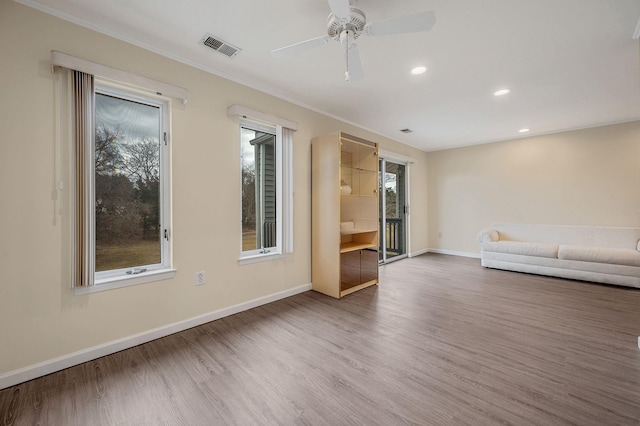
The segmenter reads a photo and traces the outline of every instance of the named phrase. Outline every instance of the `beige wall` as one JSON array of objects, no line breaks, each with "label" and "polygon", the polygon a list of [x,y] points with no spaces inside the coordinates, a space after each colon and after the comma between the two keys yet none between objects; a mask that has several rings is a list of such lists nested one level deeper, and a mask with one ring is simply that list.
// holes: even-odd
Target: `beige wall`
[{"label": "beige wall", "polygon": [[480,230],[494,222],[616,226],[640,226],[640,122],[627,123],[469,147],[428,153],[428,198],[429,248],[466,253],[479,253],[479,245],[474,238]]},{"label": "beige wall", "polygon": [[[413,215],[413,251],[427,248],[426,213],[426,153],[411,148],[218,77],[6,0],[0,0],[0,51],[4,59],[0,71],[0,127],[2,131],[0,163],[0,218],[3,228],[0,250],[0,375],[81,350],[310,283],[310,139],[314,136],[340,130],[379,142],[384,149],[416,158],[412,191]],[[172,113],[173,219],[174,264],[178,271],[175,279],[76,297],[69,288],[68,207],[65,202],[68,192],[57,190],[56,182],[69,174],[64,158],[66,140],[56,140],[59,133],[55,113],[55,83],[49,64],[50,50],[56,50],[189,89],[191,97],[187,107],[174,102]],[[295,151],[294,254],[277,261],[239,266],[240,236],[239,148],[237,124],[225,116],[227,106],[237,103],[299,122],[299,130],[294,137]],[[194,287],[195,271],[207,272],[207,284]]]}]

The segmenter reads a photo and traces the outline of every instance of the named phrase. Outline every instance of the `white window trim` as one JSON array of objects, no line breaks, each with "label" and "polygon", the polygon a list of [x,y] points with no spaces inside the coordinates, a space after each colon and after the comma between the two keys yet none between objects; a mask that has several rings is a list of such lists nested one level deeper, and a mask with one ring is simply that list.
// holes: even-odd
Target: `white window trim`
[{"label": "white window trim", "polygon": [[407,248],[406,247],[407,257],[411,257],[411,202],[411,177],[412,165],[418,161],[415,158],[384,150],[379,150],[379,159],[384,159],[399,164],[405,165],[406,171],[405,181],[406,188],[405,193],[407,210],[406,217],[406,242]]},{"label": "white window trim", "polygon": [[[79,295],[157,281],[173,278],[176,272],[172,267],[171,216],[171,176],[165,176],[160,179],[160,203],[161,209],[160,213],[162,228],[167,230],[169,237],[169,241],[161,234],[161,263],[152,265],[141,265],[134,267],[95,272],[95,255],[91,260],[91,266],[94,276],[94,286],[75,288],[75,294]],[[160,139],[160,169],[162,173],[170,173],[170,121],[171,99],[158,95],[151,95],[141,91],[123,87],[95,77],[95,93],[102,93],[124,99],[143,103],[161,108],[162,113],[161,120],[161,133],[166,132],[168,139],[166,145]],[[130,275],[125,272],[136,269],[145,269],[145,271],[138,274]],[[95,225],[95,206],[91,209],[91,220]],[[91,243],[95,254],[95,236],[93,234]],[[93,167],[90,176],[86,178],[93,180]],[[90,202],[95,203],[95,194]]]},{"label": "white window trim", "polygon": [[418,161],[415,158],[407,156],[390,151],[379,149],[379,157],[401,164],[414,164]]},{"label": "white window trim", "polygon": [[174,278],[178,269],[167,268],[169,269],[156,270],[145,272],[137,275],[108,279],[104,279],[92,286],[84,287],[78,287],[74,288],[75,296],[105,291],[142,284],[160,281]]},{"label": "white window trim", "polygon": [[271,252],[267,253],[262,253],[251,255],[247,255],[241,256],[238,260],[238,265],[243,265],[259,263],[267,261],[271,261],[279,259],[286,258],[286,254],[281,253],[277,252]]},{"label": "white window trim", "polygon": [[[274,126],[242,118],[239,123],[239,132],[243,128],[267,132],[276,136],[276,145],[275,143],[276,156],[276,246],[271,248],[266,252],[261,252],[262,248],[249,251],[242,251],[242,229],[240,233],[241,251],[239,259],[240,264],[254,263],[265,260],[270,260],[283,254],[282,243],[283,225],[282,221],[283,197],[283,187],[282,183],[283,177],[282,168],[283,164],[282,141],[282,128],[279,124]],[[242,194],[242,185],[239,190]],[[242,150],[242,144],[239,149]]]},{"label": "white window trim", "polygon": [[296,122],[271,114],[266,113],[240,105],[232,105],[227,108],[227,116],[231,118],[249,119],[254,123],[262,123],[272,127],[277,125],[288,128],[295,131],[299,128]]},{"label": "white window trim", "polygon": [[92,75],[96,78],[143,89],[161,95],[177,98],[182,100],[183,105],[186,105],[189,99],[189,91],[184,88],[145,77],[100,64],[67,54],[56,50],[51,50],[51,65],[84,72]]},{"label": "white window trim", "polygon": [[[279,248],[278,252],[258,253],[242,252],[238,261],[240,265],[248,264],[277,259],[284,257],[289,253],[293,253],[294,203],[293,139],[288,130],[286,139],[283,130],[285,128],[293,132],[297,131],[299,123],[271,114],[240,105],[232,105],[227,108],[227,116],[239,123],[238,132],[243,125],[256,129],[265,128],[279,130],[280,147],[279,151],[281,156],[277,166],[281,168],[280,181],[281,189],[280,206],[278,213],[280,230],[278,234]],[[240,194],[243,189],[240,185]]]}]

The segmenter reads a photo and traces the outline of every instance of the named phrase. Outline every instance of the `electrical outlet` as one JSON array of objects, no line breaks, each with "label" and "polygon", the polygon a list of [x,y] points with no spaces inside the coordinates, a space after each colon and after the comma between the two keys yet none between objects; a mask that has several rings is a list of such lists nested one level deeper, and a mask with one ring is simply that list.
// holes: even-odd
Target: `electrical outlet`
[{"label": "electrical outlet", "polygon": [[204,271],[199,271],[201,272],[196,272],[195,277],[195,285],[197,286],[205,284],[206,280],[206,276]]}]

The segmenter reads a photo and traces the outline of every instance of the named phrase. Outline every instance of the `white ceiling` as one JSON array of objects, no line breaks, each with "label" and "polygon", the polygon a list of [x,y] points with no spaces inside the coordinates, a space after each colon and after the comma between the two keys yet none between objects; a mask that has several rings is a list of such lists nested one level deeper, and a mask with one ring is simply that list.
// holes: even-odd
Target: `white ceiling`
[{"label": "white ceiling", "polygon": [[[326,0],[188,0],[16,0],[55,15],[338,118],[415,147],[428,151],[522,137],[517,130],[530,127],[528,136],[640,119],[640,45],[632,38],[640,13],[640,0],[358,0],[351,3],[366,12],[368,22],[431,10],[436,14],[437,22],[430,32],[378,37],[362,37],[357,40],[365,74],[363,81],[345,83],[342,46],[334,42],[283,60],[270,57],[273,49],[326,34],[326,19],[330,10]],[[244,50],[231,59],[198,43],[207,32]],[[411,67],[425,64],[429,72],[419,76],[410,75]],[[512,93],[499,98],[492,95],[495,90],[509,87]],[[404,127],[414,130],[408,135],[398,131]]]}]

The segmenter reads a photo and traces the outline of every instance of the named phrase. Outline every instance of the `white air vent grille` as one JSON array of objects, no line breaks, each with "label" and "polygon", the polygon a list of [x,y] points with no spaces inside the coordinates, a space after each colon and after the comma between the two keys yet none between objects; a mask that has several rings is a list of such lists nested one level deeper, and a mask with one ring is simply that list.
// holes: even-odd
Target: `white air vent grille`
[{"label": "white air vent grille", "polygon": [[241,49],[221,40],[220,38],[213,36],[209,34],[206,34],[201,41],[202,44],[208,47],[229,57],[233,57],[242,50]]}]

